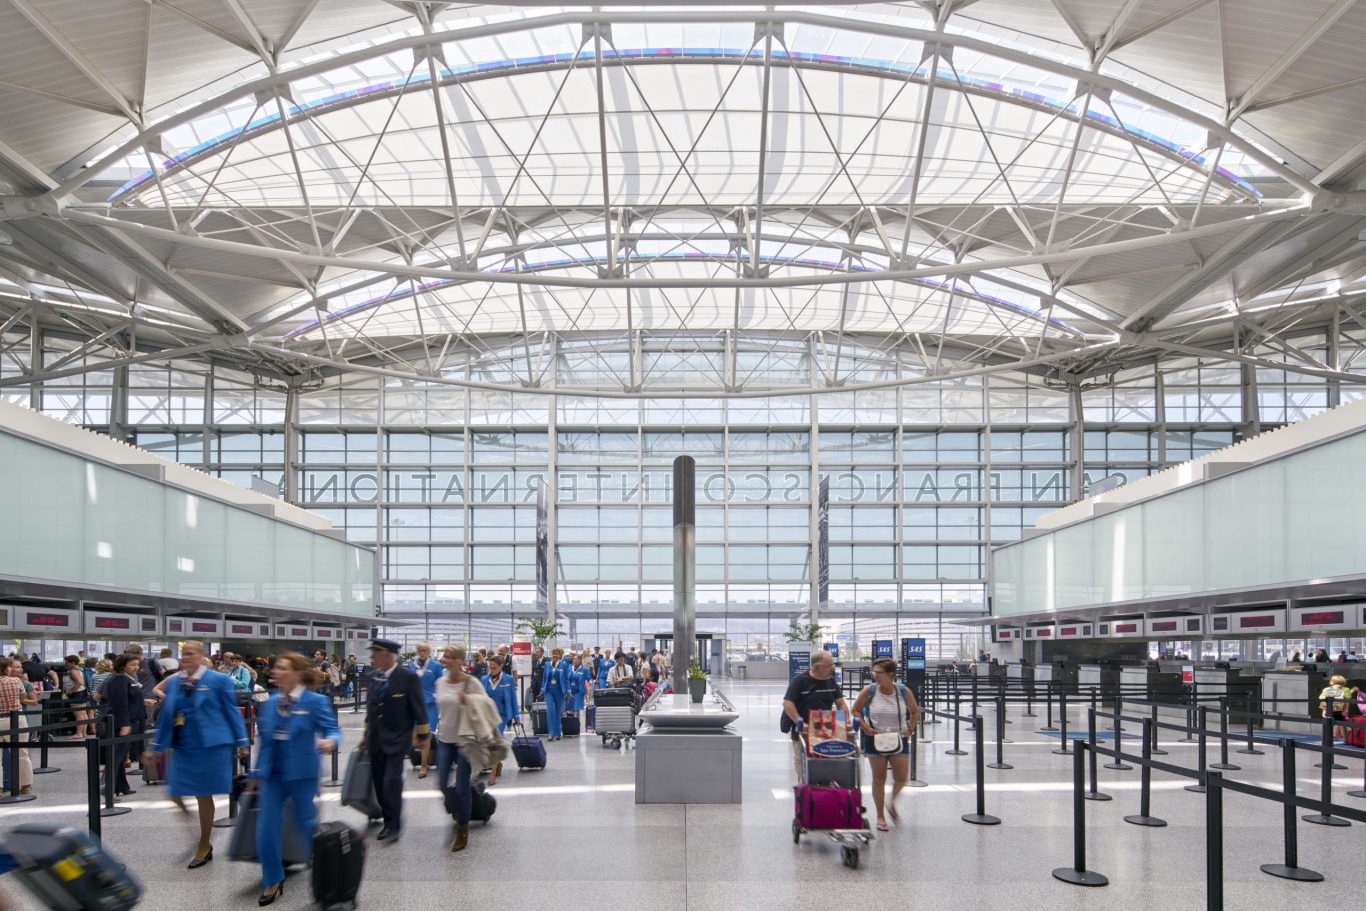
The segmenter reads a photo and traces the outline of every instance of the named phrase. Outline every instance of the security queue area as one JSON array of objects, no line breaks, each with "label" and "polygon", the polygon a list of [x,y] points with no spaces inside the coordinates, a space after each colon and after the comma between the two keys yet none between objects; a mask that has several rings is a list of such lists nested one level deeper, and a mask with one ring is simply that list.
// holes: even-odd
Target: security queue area
[{"label": "security queue area", "polygon": [[188,894],[245,906],[351,908],[567,897],[691,910],[763,898],[812,910],[839,901],[1075,908],[1249,909],[1349,902],[1366,801],[1366,263],[1366,165],[1359,48],[1366,7],[1354,0],[932,0],[928,2],[464,4],[417,0],[15,0],[0,4],[0,634],[0,908],[183,908]]}]

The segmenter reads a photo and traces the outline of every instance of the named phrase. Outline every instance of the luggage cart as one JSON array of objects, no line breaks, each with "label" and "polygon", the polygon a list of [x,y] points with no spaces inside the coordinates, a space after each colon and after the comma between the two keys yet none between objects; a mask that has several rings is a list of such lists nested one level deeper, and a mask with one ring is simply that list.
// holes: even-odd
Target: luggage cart
[{"label": "luggage cart", "polygon": [[[860,851],[875,839],[864,807],[861,811],[861,827],[840,829],[812,829],[804,828],[795,810],[792,825],[793,843],[799,845],[802,835],[818,833],[824,835],[840,846],[841,862],[852,870],[860,866]],[[811,757],[806,749],[802,750],[801,775],[800,785],[821,784],[810,780],[813,760],[828,770],[833,762],[838,764],[839,773],[826,778],[824,769],[820,774],[823,780],[836,780],[838,786],[857,791],[861,791],[861,755],[855,738],[853,753],[847,758],[836,759]],[[801,733],[802,741],[806,744],[807,734]]]},{"label": "luggage cart", "polygon": [[638,705],[634,693],[626,687],[600,690],[594,697],[595,731],[600,737],[604,748],[609,746],[618,750],[634,739],[637,727]]}]

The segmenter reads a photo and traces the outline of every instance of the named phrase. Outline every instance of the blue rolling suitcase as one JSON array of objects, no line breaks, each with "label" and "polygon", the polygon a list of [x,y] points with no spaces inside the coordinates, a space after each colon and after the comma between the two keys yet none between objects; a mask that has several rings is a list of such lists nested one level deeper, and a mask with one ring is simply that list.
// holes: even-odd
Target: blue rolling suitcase
[{"label": "blue rolling suitcase", "polygon": [[83,829],[61,824],[28,823],[16,827],[8,833],[4,845],[17,866],[15,875],[46,907],[60,911],[122,911],[133,908],[141,898],[141,889],[122,865],[116,861]]},{"label": "blue rolling suitcase", "polygon": [[544,769],[546,765],[547,755],[543,742],[538,737],[529,737],[525,735],[525,730],[520,723],[516,722],[513,727],[520,733],[512,739],[512,752],[521,770],[533,769]]}]

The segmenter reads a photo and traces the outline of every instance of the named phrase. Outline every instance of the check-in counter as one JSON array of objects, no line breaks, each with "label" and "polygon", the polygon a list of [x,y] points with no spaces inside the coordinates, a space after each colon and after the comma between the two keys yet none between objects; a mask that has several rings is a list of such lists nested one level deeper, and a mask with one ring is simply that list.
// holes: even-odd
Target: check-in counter
[{"label": "check-in counter", "polygon": [[1118,668],[1108,665],[1082,664],[1077,667],[1077,686],[1082,693],[1086,693],[1093,687],[1098,688],[1113,687],[1119,683],[1119,673]]},{"label": "check-in counter", "polygon": [[[1268,672],[1263,678],[1263,695],[1267,713],[1308,716],[1312,718],[1319,716],[1318,695],[1328,683],[1328,677],[1311,665],[1309,670],[1280,670]],[[1317,723],[1283,720],[1273,717],[1265,719],[1263,726],[1269,729],[1297,733],[1316,734],[1321,732],[1321,725]]]},{"label": "check-in counter", "polygon": [[1250,668],[1223,668],[1195,666],[1193,673],[1193,681],[1196,686],[1197,696],[1202,703],[1211,704],[1219,697],[1227,697],[1230,709],[1241,710],[1251,703],[1253,712],[1259,711],[1259,694],[1261,678],[1253,673]]},{"label": "check-in counter", "polygon": [[1006,678],[1011,687],[1018,687],[1024,692],[1033,694],[1035,678],[1035,667],[1031,665],[1013,663],[1006,666]]},{"label": "check-in counter", "polygon": [[1078,674],[1077,665],[1055,662],[1053,663],[1036,665],[1034,671],[1035,686],[1041,691],[1047,691],[1050,683],[1054,692],[1065,691],[1069,693],[1075,692],[1077,686]]},{"label": "check-in counter", "polygon": [[1179,701],[1181,696],[1181,676],[1179,672],[1174,673],[1162,671],[1159,667],[1149,666],[1128,666],[1120,669],[1119,681],[1125,697],[1173,704]]}]

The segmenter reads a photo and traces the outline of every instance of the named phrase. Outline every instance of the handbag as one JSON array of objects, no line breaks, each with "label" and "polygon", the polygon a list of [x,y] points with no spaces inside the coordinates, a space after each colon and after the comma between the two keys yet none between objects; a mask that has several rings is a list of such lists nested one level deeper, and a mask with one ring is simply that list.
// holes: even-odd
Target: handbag
[{"label": "handbag", "polygon": [[[879,755],[895,755],[903,749],[903,736],[899,730],[895,732],[880,732],[872,735],[872,753]],[[896,683],[896,694],[898,705],[898,723],[904,725],[902,713],[905,709],[905,698],[902,684]]]}]

